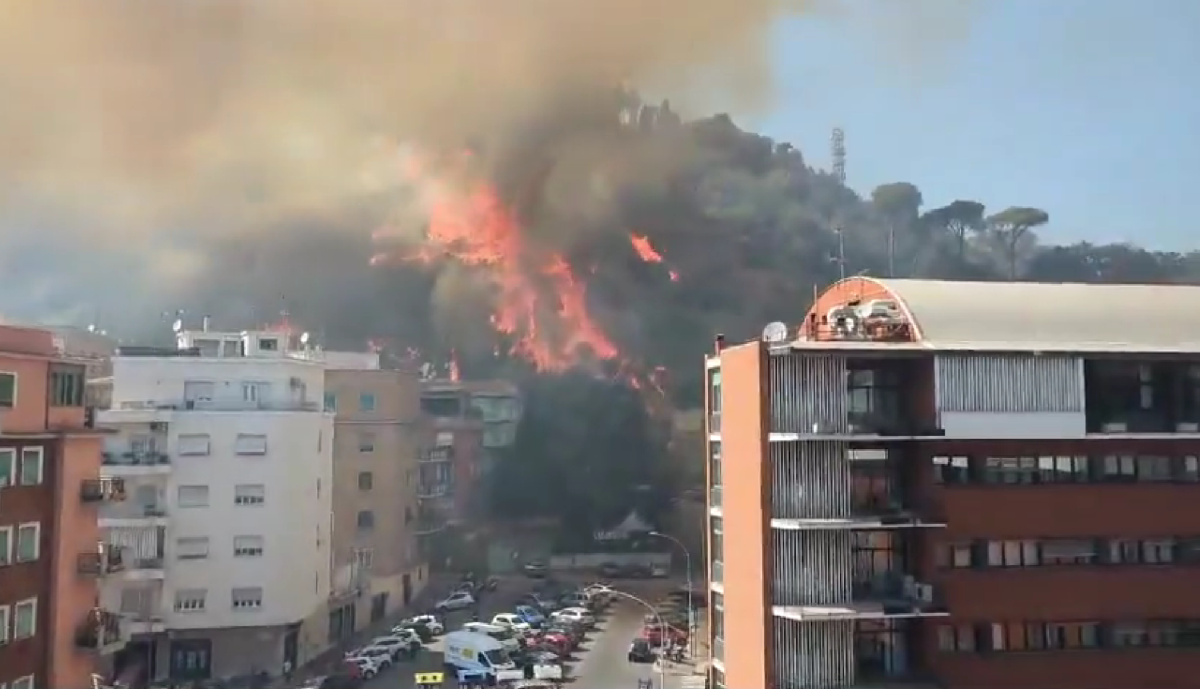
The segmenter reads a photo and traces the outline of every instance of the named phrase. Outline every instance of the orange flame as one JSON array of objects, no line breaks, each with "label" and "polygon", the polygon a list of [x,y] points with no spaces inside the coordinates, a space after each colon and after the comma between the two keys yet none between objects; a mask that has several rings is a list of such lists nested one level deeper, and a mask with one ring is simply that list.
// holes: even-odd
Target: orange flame
[{"label": "orange flame", "polygon": [[[424,245],[414,253],[383,252],[372,258],[373,266],[393,262],[452,260],[485,273],[496,287],[491,324],[495,330],[511,338],[510,354],[529,360],[538,370],[551,371],[563,370],[578,362],[585,349],[601,361],[619,358],[617,346],[588,314],[586,289],[563,256],[526,245],[512,211],[503,204],[493,189],[481,184],[465,190],[443,185],[426,184],[426,201],[430,209]],[[427,174],[426,167],[406,159],[402,167],[405,174]],[[377,240],[392,234],[384,230],[376,233]],[[431,182],[426,176],[417,182]]]},{"label": "orange flame", "polygon": [[[664,263],[664,257],[653,246],[647,236],[630,233],[630,243],[640,260],[646,263]],[[679,275],[677,271],[669,268],[668,275],[672,282],[678,281]]]}]

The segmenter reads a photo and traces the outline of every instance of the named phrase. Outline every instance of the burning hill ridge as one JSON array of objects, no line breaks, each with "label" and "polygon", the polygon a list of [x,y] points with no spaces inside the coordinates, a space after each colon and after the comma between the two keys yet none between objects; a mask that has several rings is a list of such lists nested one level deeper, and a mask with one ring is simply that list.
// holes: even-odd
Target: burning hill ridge
[{"label": "burning hill ridge", "polygon": [[[601,364],[605,370],[626,379],[636,387],[661,386],[662,367],[647,373],[632,373],[640,367],[623,354],[616,341],[592,314],[587,284],[562,247],[539,241],[528,229],[523,214],[530,217],[544,193],[545,174],[534,175],[534,182],[523,185],[520,202],[507,203],[493,183],[469,174],[474,155],[466,154],[450,165],[435,166],[403,154],[396,172],[414,189],[424,216],[423,229],[417,242],[400,219],[374,232],[378,252],[370,259],[373,266],[410,268],[420,266],[435,272],[452,265],[466,270],[484,287],[489,326],[508,349],[505,354],[526,361],[537,371],[558,373],[574,366]],[[660,264],[665,260],[646,236],[629,233],[627,249],[643,263]],[[595,275],[600,266],[594,260],[583,274]],[[671,280],[678,280],[677,272],[667,268]]]}]

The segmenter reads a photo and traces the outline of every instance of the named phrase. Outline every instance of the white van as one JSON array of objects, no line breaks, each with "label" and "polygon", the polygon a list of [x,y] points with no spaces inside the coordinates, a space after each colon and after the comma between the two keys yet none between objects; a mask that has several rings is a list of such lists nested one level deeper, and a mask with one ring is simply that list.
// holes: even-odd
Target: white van
[{"label": "white van", "polygon": [[462,625],[462,630],[485,635],[501,643],[504,649],[510,652],[514,652],[520,649],[520,642],[512,630],[502,626],[481,622],[469,622]]},{"label": "white van", "polygon": [[511,659],[502,643],[488,635],[472,631],[462,630],[449,633],[443,639],[444,663],[456,670],[460,678],[486,678],[491,683],[520,680],[524,678],[524,673]]}]

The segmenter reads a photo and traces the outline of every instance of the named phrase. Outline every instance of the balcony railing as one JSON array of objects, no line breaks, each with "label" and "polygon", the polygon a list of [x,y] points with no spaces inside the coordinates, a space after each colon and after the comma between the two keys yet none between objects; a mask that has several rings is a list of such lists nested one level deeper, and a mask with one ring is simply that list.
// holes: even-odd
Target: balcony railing
[{"label": "balcony railing", "polygon": [[81,483],[80,498],[85,503],[116,502],[125,501],[126,495],[124,478],[107,478],[86,479]]},{"label": "balcony railing", "polygon": [[167,517],[166,507],[156,504],[151,505],[141,504],[130,504],[128,505],[115,505],[107,507],[101,510],[99,515],[100,519],[149,519]]},{"label": "balcony railing", "polygon": [[99,608],[95,608],[88,612],[87,617],[77,628],[75,636],[76,645],[80,648],[102,652],[110,649],[114,646],[123,643],[121,624],[121,616]]},{"label": "balcony railing", "polygon": [[159,570],[163,569],[165,564],[164,557],[160,556],[154,557],[134,557],[129,559],[128,565],[130,569],[139,570]]},{"label": "balcony railing", "polygon": [[170,464],[170,457],[166,453],[155,451],[129,451],[125,452],[106,452],[102,454],[102,465],[107,466],[161,466]]},{"label": "balcony railing", "polygon": [[930,584],[920,582],[910,575],[895,571],[882,573],[871,579],[853,582],[853,597],[856,601],[876,603],[883,605],[885,614],[893,610],[898,613],[915,609],[931,611],[944,610],[945,606],[937,590]]},{"label": "balcony railing", "polygon": [[454,447],[438,447],[425,450],[419,453],[419,462],[424,463],[442,463],[452,461]]},{"label": "balcony railing", "polygon": [[118,546],[103,545],[96,551],[83,552],[77,555],[77,570],[80,575],[99,577],[122,571],[126,568],[127,564],[124,549]]},{"label": "balcony railing", "polygon": [[435,484],[422,484],[417,487],[417,497],[420,499],[436,499],[448,496],[450,493],[450,483],[437,483]]},{"label": "balcony railing", "polygon": [[227,411],[322,411],[322,404],[316,401],[284,399],[246,400],[239,398],[230,398],[226,399],[202,400],[159,400],[127,401],[119,403],[116,408],[122,410],[165,411],[184,410]]}]

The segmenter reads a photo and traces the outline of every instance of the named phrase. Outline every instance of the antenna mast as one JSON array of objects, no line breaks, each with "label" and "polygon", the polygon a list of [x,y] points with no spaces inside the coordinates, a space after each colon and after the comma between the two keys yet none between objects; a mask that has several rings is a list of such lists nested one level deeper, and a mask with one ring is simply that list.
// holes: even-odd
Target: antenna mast
[{"label": "antenna mast", "polygon": [[836,127],[832,130],[831,139],[831,149],[832,173],[837,180],[844,185],[846,181],[846,159],[845,136],[844,130],[840,127]]}]

